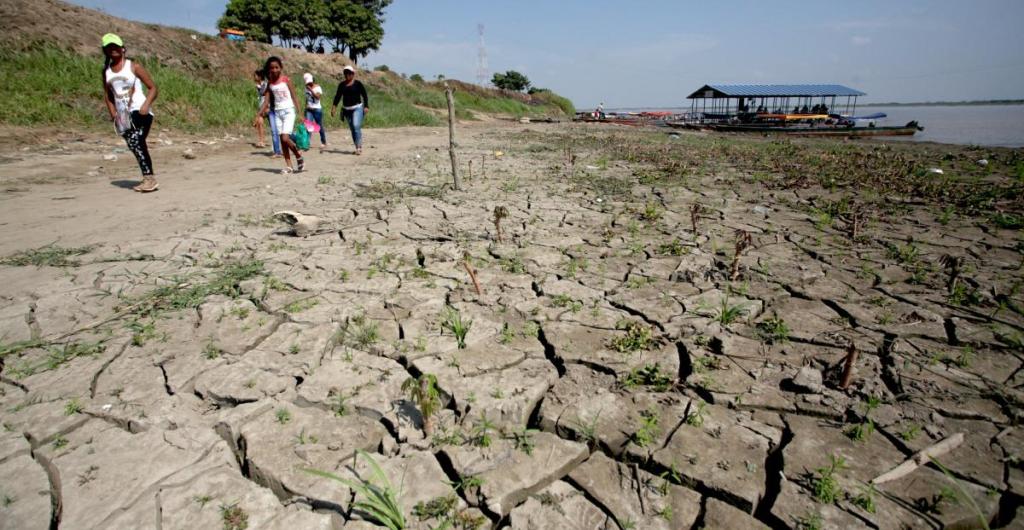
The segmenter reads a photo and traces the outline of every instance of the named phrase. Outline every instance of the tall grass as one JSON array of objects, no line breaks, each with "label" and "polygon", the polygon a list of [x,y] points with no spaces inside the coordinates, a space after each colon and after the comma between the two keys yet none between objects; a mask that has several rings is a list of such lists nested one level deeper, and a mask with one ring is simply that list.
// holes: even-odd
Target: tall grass
[{"label": "tall grass", "polygon": [[[101,74],[103,64],[101,57],[80,55],[64,50],[43,47],[32,51],[0,50],[0,74],[7,88],[5,105],[0,105],[0,123],[25,126],[42,125],[99,129],[111,127],[103,100]],[[165,64],[154,58],[136,57],[137,61],[146,67],[159,87],[160,95],[153,109],[159,127],[195,132],[214,129],[247,130],[256,111],[256,93],[249,78],[209,79],[194,75],[181,68]],[[443,84],[406,81],[394,73],[369,75],[366,81],[372,109],[365,122],[365,127],[434,126],[442,124],[446,106]],[[460,84],[455,96],[459,119],[472,119],[474,112],[522,117],[565,113],[571,115],[571,103],[551,93],[537,94],[528,104],[525,98]],[[329,108],[337,87],[337,81],[321,76],[319,80],[324,88],[325,107]],[[302,106],[301,72],[293,71],[286,64],[286,72],[293,80],[295,90]],[[337,117],[325,117],[328,128],[339,128],[343,125]]]}]

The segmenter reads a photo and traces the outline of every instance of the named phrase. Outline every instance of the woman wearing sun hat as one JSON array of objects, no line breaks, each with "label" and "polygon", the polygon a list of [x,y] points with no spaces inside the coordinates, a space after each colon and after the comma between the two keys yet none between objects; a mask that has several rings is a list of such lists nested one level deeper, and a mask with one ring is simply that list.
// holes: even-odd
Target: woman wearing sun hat
[{"label": "woman wearing sun hat", "polygon": [[346,65],[343,70],[345,79],[340,83],[332,105],[331,114],[334,114],[339,103],[343,105],[342,119],[348,122],[356,150],[355,154],[362,155],[362,137],[361,128],[364,116],[369,111],[367,91],[361,82],[355,79],[355,70],[351,65]]},{"label": "woman wearing sun hat", "polygon": [[157,98],[159,91],[149,74],[143,66],[125,58],[125,49],[122,39],[114,33],[107,33],[101,39],[105,62],[103,73],[103,83],[105,103],[118,133],[123,137],[138,163],[144,180],[132,189],[141,192],[154,192],[160,187],[155,179],[152,161],[146,141],[154,119],[150,111],[153,101]]}]

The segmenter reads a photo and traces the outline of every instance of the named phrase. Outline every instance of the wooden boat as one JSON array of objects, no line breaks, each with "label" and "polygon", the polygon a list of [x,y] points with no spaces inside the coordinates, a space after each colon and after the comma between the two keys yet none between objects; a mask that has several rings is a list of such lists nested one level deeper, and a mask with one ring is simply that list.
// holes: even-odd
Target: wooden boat
[{"label": "wooden boat", "polygon": [[774,134],[792,136],[860,137],[883,136],[911,136],[917,132],[925,130],[916,121],[912,121],[903,126],[867,127],[824,126],[818,127],[792,127],[749,125],[717,124],[709,124],[702,126],[706,129],[718,132],[730,132],[768,134]]}]

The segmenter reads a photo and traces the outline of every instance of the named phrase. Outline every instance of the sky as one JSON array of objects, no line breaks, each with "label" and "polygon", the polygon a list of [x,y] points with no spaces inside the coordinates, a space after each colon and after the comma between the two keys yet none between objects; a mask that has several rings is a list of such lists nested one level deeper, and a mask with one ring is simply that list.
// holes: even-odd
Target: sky
[{"label": "sky", "polygon": [[[1024,98],[1024,2],[1017,0],[863,0],[835,2],[797,0],[710,2],[686,0],[637,0],[630,2],[603,0],[395,0],[386,13],[382,48],[361,61],[361,66],[385,65],[398,72],[476,81],[478,68],[478,24],[482,24],[489,72],[516,70],[527,75],[534,86],[549,88],[572,99],[578,108],[590,108],[602,101],[607,108],[689,106],[685,97],[706,83],[839,83],[869,93],[862,101],[870,102]],[[226,4],[225,0],[177,0],[169,3],[132,0],[72,0],[77,4],[100,9],[119,17],[213,32]]]}]

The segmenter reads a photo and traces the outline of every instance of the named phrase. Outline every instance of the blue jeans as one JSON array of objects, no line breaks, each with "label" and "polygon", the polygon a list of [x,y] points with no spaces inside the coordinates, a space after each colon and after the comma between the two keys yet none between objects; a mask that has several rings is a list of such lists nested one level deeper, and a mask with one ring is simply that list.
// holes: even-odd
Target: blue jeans
[{"label": "blue jeans", "polygon": [[321,145],[327,145],[326,132],[323,123],[323,113],[322,109],[309,109],[307,108],[305,112],[305,117],[307,120],[315,122],[320,128],[319,132]]},{"label": "blue jeans", "polygon": [[277,129],[274,111],[270,110],[268,115],[270,123],[270,127],[272,139],[273,150],[274,154],[278,155],[282,154],[280,142],[280,137]]},{"label": "blue jeans", "polygon": [[357,149],[362,147],[362,136],[361,129],[364,116],[364,110],[362,106],[352,110],[344,110],[343,115],[349,126],[354,144]]}]

